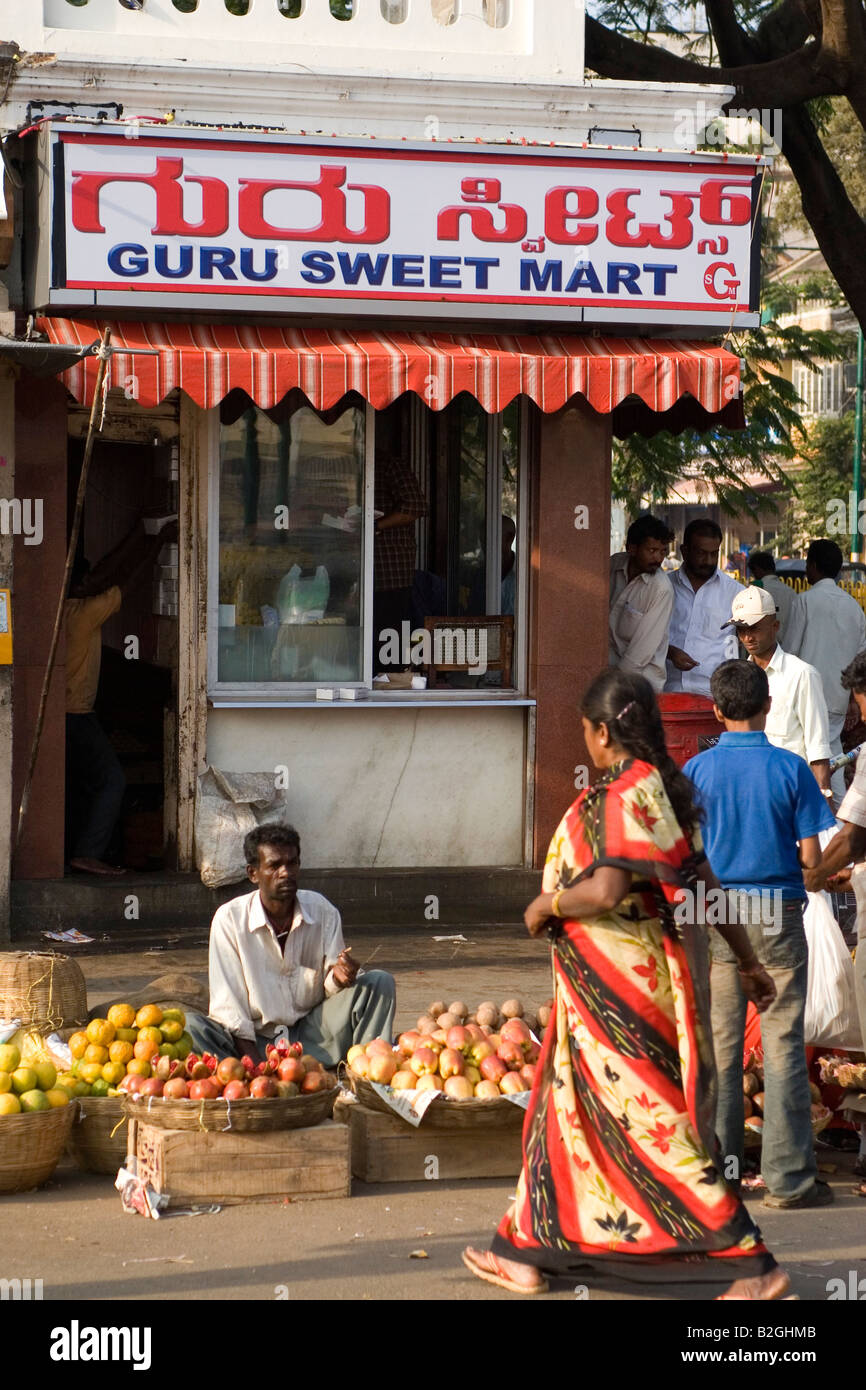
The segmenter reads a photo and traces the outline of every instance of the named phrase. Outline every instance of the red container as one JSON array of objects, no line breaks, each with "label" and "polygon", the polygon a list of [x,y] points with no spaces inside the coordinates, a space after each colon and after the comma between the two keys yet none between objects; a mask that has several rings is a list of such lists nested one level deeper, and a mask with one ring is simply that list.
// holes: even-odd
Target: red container
[{"label": "red container", "polygon": [[712,701],[707,697],[683,693],[666,693],[658,696],[657,700],[662,718],[668,751],[681,768],[687,760],[715,742],[724,730],[715,718]]}]

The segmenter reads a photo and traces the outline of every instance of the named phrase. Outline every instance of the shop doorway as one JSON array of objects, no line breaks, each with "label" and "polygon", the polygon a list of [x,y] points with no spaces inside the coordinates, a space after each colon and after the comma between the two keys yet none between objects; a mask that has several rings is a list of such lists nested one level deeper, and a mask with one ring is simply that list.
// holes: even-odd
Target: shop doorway
[{"label": "shop doorway", "polygon": [[[120,810],[103,859],[138,873],[177,868],[178,541],[166,542],[136,575],[116,575],[122,594],[121,608],[102,624],[100,676],[94,712],[117,757],[125,782]],[[178,447],[175,428],[162,429],[150,422],[131,427],[129,419],[114,424],[108,419],[103,435],[96,441],[90,467],[78,552],[92,567],[111,552],[147,516],[172,516],[178,512]],[[68,441],[68,518],[72,513],[84,452],[84,439],[72,432]],[[66,793],[66,863],[79,810],[88,793],[70,773]]]}]

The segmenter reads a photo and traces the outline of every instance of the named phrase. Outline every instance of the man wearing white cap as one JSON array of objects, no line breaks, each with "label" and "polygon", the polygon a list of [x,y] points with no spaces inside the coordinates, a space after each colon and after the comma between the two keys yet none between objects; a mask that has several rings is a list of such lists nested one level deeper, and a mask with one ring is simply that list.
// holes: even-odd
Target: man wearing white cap
[{"label": "man wearing white cap", "polygon": [[742,590],[733,598],[731,618],[722,628],[733,627],[749,658],[766,672],[772,701],[764,732],[771,744],[798,754],[808,762],[822,791],[829,800],[832,794],[830,788],[828,714],[820,675],[814,667],[785,651],[777,643],[779,624],[774,596],[766,590],[753,586]]}]

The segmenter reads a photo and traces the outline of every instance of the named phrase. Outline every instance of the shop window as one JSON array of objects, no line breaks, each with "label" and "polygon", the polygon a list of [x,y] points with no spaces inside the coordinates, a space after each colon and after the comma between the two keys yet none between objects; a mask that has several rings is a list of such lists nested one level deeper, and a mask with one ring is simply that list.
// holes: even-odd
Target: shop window
[{"label": "shop window", "polygon": [[329,0],[331,14],[334,18],[344,21],[353,19],[355,8],[355,0]]},{"label": "shop window", "polygon": [[279,12],[285,17],[294,19],[302,16],[304,5],[303,0],[277,0],[278,8]]},{"label": "shop window", "polygon": [[252,406],[220,429],[217,677],[220,683],[291,684],[310,685],[360,682],[365,675],[362,639],[364,594],[365,410],[352,406],[327,421],[306,405],[290,410],[284,407],[268,414]]},{"label": "shop window", "polygon": [[380,0],[380,9],[382,16],[388,23],[397,25],[405,22],[408,14],[408,0]]},{"label": "shop window", "polygon": [[505,27],[510,23],[511,13],[511,0],[484,0],[483,7],[485,20],[490,27],[499,29]]},{"label": "shop window", "polygon": [[459,10],[460,0],[430,0],[434,19],[440,24],[444,26],[453,24],[459,16]]}]

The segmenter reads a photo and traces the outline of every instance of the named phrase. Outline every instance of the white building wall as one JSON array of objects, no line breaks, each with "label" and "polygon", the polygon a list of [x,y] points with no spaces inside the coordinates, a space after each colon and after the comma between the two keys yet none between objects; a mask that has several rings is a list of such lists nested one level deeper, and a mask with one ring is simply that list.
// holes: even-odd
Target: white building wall
[{"label": "white building wall", "polygon": [[260,772],[284,763],[289,769],[289,812],[302,838],[304,865],[309,868],[521,866],[523,859],[525,708],[366,708],[307,710],[214,709],[208,716],[207,761],[227,771]]}]

